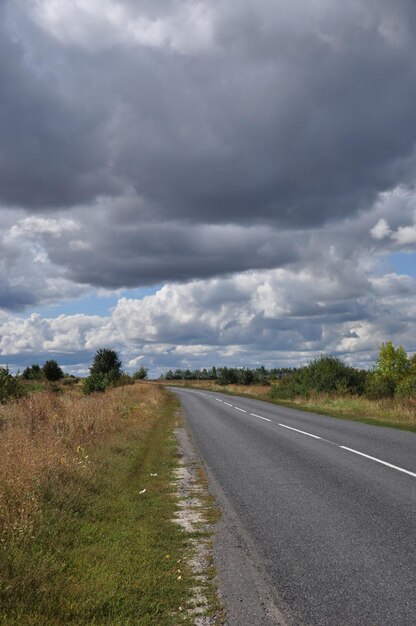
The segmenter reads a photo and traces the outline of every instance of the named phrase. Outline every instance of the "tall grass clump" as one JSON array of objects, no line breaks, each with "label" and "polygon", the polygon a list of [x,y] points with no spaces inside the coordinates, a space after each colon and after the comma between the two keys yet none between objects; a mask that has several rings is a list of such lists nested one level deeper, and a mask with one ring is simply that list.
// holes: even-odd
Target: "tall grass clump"
[{"label": "tall grass clump", "polygon": [[[121,391],[115,390],[112,394],[83,397],[73,393],[55,394],[50,392],[30,394],[16,401],[0,405],[0,531],[3,542],[23,539],[31,533],[39,520],[40,483],[46,477],[50,480],[57,479],[68,470],[78,471],[81,465],[82,450],[92,442],[110,433],[126,427],[125,420],[128,413]],[[141,397],[140,404],[144,403]]]},{"label": "tall grass clump", "polygon": [[167,626],[182,620],[177,613],[186,604],[191,584],[186,564],[177,565],[184,553],[186,539],[173,519],[177,503],[172,493],[172,473],[177,461],[176,447],[171,435],[176,422],[176,401],[159,386],[139,383],[85,396],[81,390],[69,390],[62,393],[35,393],[0,407],[0,626],[37,626],[98,624],[108,626],[141,624]]}]

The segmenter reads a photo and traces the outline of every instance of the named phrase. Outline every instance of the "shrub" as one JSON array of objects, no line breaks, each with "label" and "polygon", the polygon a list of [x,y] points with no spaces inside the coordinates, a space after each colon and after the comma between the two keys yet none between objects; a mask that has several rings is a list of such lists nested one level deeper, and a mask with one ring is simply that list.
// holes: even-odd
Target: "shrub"
[{"label": "shrub", "polygon": [[84,393],[89,394],[95,392],[104,392],[110,385],[108,375],[101,372],[95,372],[90,374],[90,376],[85,379],[83,385],[83,389]]},{"label": "shrub", "polygon": [[397,386],[396,391],[396,395],[401,398],[405,398],[416,397],[416,376],[411,376],[401,381]]},{"label": "shrub", "polygon": [[137,371],[133,373],[133,378],[136,380],[146,380],[148,376],[148,369],[144,367],[142,367],[137,370]]},{"label": "shrub", "polygon": [[11,375],[7,367],[0,367],[0,403],[4,403],[13,398],[16,398],[22,395],[21,389],[17,379]]},{"label": "shrub", "polygon": [[122,372],[116,382],[117,386],[132,385],[136,382],[135,381],[134,377],[124,372]]},{"label": "shrub", "polygon": [[371,373],[368,378],[365,388],[364,392],[366,397],[371,400],[376,400],[386,398],[390,398],[394,396],[395,392],[396,384],[394,380],[390,377],[386,376],[381,376],[376,373]]},{"label": "shrub", "polygon": [[47,380],[53,382],[61,379],[64,377],[64,373],[58,364],[55,360],[49,360],[44,363],[42,370]]},{"label": "shrub", "polygon": [[22,373],[22,378],[26,380],[42,380],[44,377],[44,373],[41,367],[37,364],[33,364],[29,367],[26,367]]},{"label": "shrub", "polygon": [[273,397],[284,399],[288,399],[298,396],[307,396],[313,393],[350,393],[359,394],[363,393],[367,376],[366,372],[355,369],[347,365],[337,357],[326,355],[322,355],[311,362],[307,365],[283,376],[279,382],[273,386],[271,393]]}]

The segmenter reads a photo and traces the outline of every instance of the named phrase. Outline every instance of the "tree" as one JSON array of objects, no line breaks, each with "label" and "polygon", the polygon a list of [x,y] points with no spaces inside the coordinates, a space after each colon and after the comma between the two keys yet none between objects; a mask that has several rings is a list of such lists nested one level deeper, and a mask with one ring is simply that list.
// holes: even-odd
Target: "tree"
[{"label": "tree", "polygon": [[33,364],[29,367],[26,367],[22,373],[22,378],[26,380],[40,380],[45,377],[42,368],[37,364]]},{"label": "tree", "polygon": [[148,369],[142,366],[133,374],[133,378],[136,380],[146,380],[148,376]]},{"label": "tree", "polygon": [[108,348],[101,348],[97,350],[93,360],[92,366],[90,368],[90,374],[105,374],[112,378],[118,378],[121,374],[122,363],[117,352]]},{"label": "tree", "polygon": [[122,375],[121,367],[122,363],[119,358],[118,353],[111,349],[107,348],[99,348],[93,358],[93,362],[90,368],[90,375],[84,381],[83,389],[85,393],[98,392],[104,392],[108,387],[115,386],[119,383]]},{"label": "tree", "polygon": [[49,360],[44,363],[42,370],[47,380],[53,382],[61,379],[64,377],[64,373],[58,364],[55,360]]},{"label": "tree", "polygon": [[408,360],[406,352],[402,346],[395,348],[392,342],[390,341],[381,344],[378,358],[376,362],[375,375],[392,380],[395,385],[408,374],[411,368],[411,362]]}]

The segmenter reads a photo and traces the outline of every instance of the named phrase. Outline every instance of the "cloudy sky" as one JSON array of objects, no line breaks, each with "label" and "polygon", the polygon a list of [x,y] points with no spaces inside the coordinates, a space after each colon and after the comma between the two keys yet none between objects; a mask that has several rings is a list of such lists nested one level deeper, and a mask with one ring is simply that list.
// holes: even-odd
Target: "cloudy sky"
[{"label": "cloudy sky", "polygon": [[370,367],[381,341],[391,339],[412,354],[416,347],[416,2],[405,0],[193,0],[0,0],[0,360],[14,369],[55,357],[67,371],[85,373],[96,349],[107,345],[118,350],[129,371],[143,364],[155,375],[169,368],[220,365],[297,365],[322,352],[336,354],[356,365]]}]

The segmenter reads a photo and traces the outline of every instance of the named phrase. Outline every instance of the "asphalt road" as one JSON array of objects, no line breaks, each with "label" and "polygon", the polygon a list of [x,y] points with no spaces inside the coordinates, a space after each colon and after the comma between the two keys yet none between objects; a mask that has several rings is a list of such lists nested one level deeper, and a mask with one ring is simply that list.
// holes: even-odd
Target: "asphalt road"
[{"label": "asphalt road", "polygon": [[[248,544],[264,575],[265,584],[271,583],[284,613],[292,624],[336,626],[416,626],[416,434],[298,411],[246,398],[192,390],[176,389],[193,439],[216,489],[221,490],[221,505],[230,510],[248,539]],[[240,603],[251,593],[250,576],[246,576],[234,594],[241,594]],[[258,623],[273,623],[249,617],[234,620],[241,626],[254,626]],[[223,559],[223,567],[233,569],[231,553]]]}]

